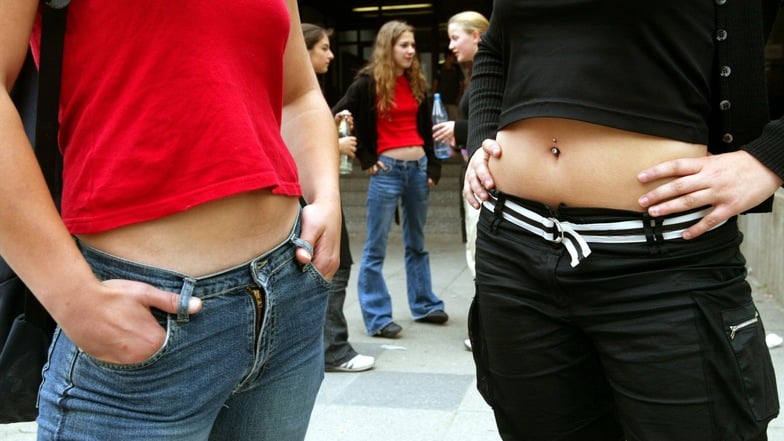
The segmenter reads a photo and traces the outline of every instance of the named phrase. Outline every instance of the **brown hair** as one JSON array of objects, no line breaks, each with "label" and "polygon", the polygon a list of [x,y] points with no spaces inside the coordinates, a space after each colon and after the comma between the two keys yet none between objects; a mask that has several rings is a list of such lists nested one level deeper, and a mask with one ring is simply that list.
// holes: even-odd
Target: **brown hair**
[{"label": "brown hair", "polygon": [[[393,103],[396,79],[395,72],[395,62],[393,56],[393,50],[394,46],[404,32],[414,33],[414,27],[402,21],[394,20],[386,23],[379,29],[371,59],[367,65],[359,73],[369,73],[375,81],[376,94],[378,98],[378,110],[381,115],[387,114]],[[419,58],[415,56],[412,65],[403,72],[409,82],[416,101],[420,103],[424,101],[427,87],[425,77],[421,69]]]},{"label": "brown hair", "polygon": [[301,26],[307,50],[309,51],[325,36],[329,37],[332,35],[332,31],[310,23],[302,23]]}]

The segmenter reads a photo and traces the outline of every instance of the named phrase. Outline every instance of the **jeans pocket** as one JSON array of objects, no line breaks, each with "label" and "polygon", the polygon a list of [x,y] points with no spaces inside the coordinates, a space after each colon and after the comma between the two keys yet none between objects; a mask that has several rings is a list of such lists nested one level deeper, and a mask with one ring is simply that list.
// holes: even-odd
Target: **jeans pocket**
[{"label": "jeans pocket", "polygon": [[737,371],[742,381],[745,390],[746,398],[755,418],[759,421],[765,420],[775,415],[778,410],[778,400],[776,394],[776,384],[769,351],[765,342],[765,332],[758,311],[753,303],[749,303],[736,308],[721,311],[722,322],[727,339],[734,355]]},{"label": "jeans pocket", "polygon": [[326,279],[323,275],[312,263],[309,263],[304,266],[304,271],[313,279],[320,285],[328,289],[331,287],[330,281]]},{"label": "jeans pocket", "polygon": [[173,330],[174,326],[178,326],[175,322],[176,316],[170,315],[158,310],[153,310],[152,313],[158,322],[166,331],[165,339],[160,347],[146,359],[136,363],[126,364],[113,363],[100,360],[83,351],[82,353],[90,362],[99,367],[104,369],[118,371],[131,371],[145,368],[153,364],[161,358],[167,351],[171,344],[173,336]]}]

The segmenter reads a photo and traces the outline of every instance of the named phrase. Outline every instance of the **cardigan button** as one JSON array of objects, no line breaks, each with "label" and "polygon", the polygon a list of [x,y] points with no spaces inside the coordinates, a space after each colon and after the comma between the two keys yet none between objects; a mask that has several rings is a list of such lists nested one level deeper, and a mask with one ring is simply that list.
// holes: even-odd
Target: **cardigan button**
[{"label": "cardigan button", "polygon": [[727,144],[728,144],[732,143],[734,139],[733,135],[729,133],[725,133],[722,137],[722,141]]},{"label": "cardigan button", "polygon": [[728,100],[721,100],[719,104],[719,108],[724,111],[729,110],[731,107],[731,102]]},{"label": "cardigan button", "polygon": [[728,66],[725,65],[720,68],[720,75],[725,78],[730,76],[731,74],[732,69]]},{"label": "cardigan button", "polygon": [[728,34],[726,30],[724,29],[720,29],[716,31],[716,35],[715,36],[717,41],[723,41],[727,39]]}]

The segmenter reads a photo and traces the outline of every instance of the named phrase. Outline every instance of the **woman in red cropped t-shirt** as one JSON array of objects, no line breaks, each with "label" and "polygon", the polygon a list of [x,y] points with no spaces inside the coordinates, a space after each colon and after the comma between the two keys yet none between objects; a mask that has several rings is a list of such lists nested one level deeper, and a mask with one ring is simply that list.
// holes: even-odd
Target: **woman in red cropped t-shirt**
[{"label": "woman in red cropped t-shirt", "polygon": [[74,0],[67,12],[60,107],[60,146],[64,156],[62,220],[48,192],[19,119],[8,97],[29,45],[39,48],[38,1],[10,0],[0,2],[0,151],[0,251],[58,323],[39,395],[38,439],[302,440],[323,374],[322,331],[329,279],[337,268],[340,216],[335,126],[307,57],[295,0],[239,1],[222,4],[145,1]]},{"label": "woman in red cropped t-shirt", "polygon": [[367,202],[367,233],[358,275],[358,294],[367,332],[371,335],[389,338],[397,337],[402,328],[393,321],[391,297],[382,273],[389,232],[398,204],[401,200],[408,305],[415,320],[431,323],[445,323],[448,319],[443,302],[432,291],[429,255],[424,247],[424,228],[428,211],[429,187],[436,184],[440,176],[440,163],[433,155],[429,104],[425,92],[426,86],[416,53],[413,28],[402,21],[389,21],[380,28],[371,60],[338,103],[333,106],[333,114],[345,109],[352,111],[357,142],[357,156],[363,169],[370,174]]}]

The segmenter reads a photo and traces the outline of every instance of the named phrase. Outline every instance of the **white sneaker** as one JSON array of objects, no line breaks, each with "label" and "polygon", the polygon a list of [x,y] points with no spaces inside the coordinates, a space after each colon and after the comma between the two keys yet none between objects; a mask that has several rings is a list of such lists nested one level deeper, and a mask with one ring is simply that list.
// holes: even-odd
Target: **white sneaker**
[{"label": "white sneaker", "polygon": [[359,354],[351,359],[339,365],[327,365],[325,369],[328,372],[360,372],[368,370],[374,367],[375,361],[375,357]]},{"label": "white sneaker", "polygon": [[469,338],[464,340],[464,345],[467,351],[472,351],[472,344]]}]

